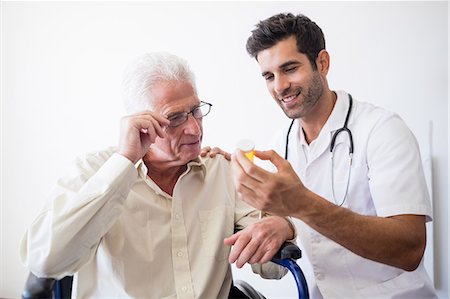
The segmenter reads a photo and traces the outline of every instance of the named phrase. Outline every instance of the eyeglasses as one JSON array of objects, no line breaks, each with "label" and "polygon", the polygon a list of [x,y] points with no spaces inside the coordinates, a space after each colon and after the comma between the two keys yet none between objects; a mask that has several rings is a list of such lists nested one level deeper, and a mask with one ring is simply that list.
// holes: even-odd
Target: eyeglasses
[{"label": "eyeglasses", "polygon": [[193,108],[191,111],[187,112],[183,112],[177,113],[169,117],[168,120],[170,121],[169,126],[170,127],[176,127],[181,125],[187,121],[188,117],[189,114],[193,114],[191,115],[196,119],[200,119],[204,116],[205,116],[210,112],[212,105],[212,104],[205,102],[201,101],[199,105]]}]

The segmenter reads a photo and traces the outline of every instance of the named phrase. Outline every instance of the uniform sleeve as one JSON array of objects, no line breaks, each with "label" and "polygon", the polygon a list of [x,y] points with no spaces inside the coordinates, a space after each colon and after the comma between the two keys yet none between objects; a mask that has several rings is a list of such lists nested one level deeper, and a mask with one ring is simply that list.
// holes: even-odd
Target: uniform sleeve
[{"label": "uniform sleeve", "polygon": [[37,277],[52,277],[58,279],[76,272],[94,255],[102,237],[111,227],[118,218],[123,210],[123,203],[137,177],[137,170],[129,160],[118,154],[105,158],[100,155],[79,159],[74,164],[73,169],[68,176],[59,179],[55,187],[49,196],[47,204],[25,233],[20,245],[20,256],[22,263],[28,267]]},{"label": "uniform sleeve", "polygon": [[400,117],[395,114],[393,114],[377,122],[379,123],[373,128],[367,146],[367,162],[369,169],[369,186],[378,215],[384,217],[402,214],[410,214],[423,215],[427,216],[427,221],[430,221],[432,216],[431,205],[424,175],[418,144],[414,136]]}]

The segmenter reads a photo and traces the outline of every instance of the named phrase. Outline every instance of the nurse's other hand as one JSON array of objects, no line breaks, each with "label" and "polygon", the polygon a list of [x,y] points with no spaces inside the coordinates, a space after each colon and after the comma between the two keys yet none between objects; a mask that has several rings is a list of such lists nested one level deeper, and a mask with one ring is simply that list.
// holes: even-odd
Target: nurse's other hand
[{"label": "nurse's other hand", "polygon": [[231,154],[217,147],[212,148],[209,146],[205,146],[207,147],[202,148],[200,155],[202,157],[204,157],[208,155],[212,158],[213,158],[218,154],[222,155],[223,156],[229,161],[231,160]]}]

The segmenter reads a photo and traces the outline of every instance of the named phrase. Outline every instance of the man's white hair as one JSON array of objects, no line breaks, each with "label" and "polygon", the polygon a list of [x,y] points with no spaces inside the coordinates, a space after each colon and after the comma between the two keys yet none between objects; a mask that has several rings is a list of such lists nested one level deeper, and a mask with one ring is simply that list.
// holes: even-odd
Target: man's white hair
[{"label": "man's white hair", "polygon": [[156,83],[173,81],[190,83],[196,95],[197,93],[195,82],[195,77],[188,64],[187,61],[175,55],[165,52],[154,52],[145,54],[135,60],[126,68],[122,88],[124,102],[126,111],[130,114],[145,110],[152,110],[153,100],[151,92],[151,87]]}]

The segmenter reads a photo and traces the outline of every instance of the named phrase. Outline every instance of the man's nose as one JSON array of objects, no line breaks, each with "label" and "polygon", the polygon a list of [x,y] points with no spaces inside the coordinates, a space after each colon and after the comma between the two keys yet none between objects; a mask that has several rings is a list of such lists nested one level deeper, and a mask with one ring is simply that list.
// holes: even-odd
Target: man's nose
[{"label": "man's nose", "polygon": [[197,119],[191,114],[188,114],[188,117],[186,121],[184,130],[185,134],[194,135],[200,135],[202,127],[201,124],[201,119],[203,118]]},{"label": "man's nose", "polygon": [[282,76],[276,76],[274,80],[274,90],[278,95],[282,95],[283,94],[285,90],[289,89],[290,85],[289,79],[284,76],[280,75]]}]

